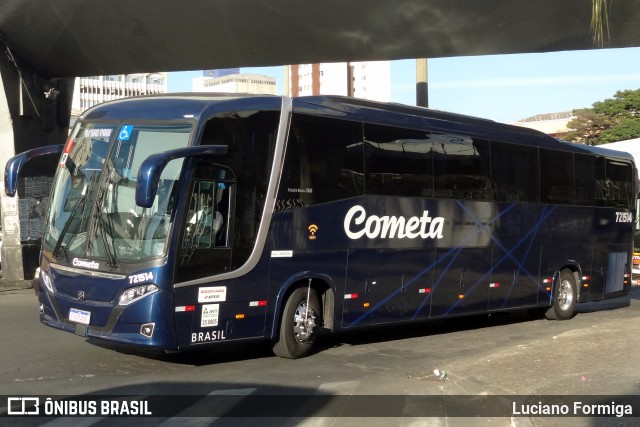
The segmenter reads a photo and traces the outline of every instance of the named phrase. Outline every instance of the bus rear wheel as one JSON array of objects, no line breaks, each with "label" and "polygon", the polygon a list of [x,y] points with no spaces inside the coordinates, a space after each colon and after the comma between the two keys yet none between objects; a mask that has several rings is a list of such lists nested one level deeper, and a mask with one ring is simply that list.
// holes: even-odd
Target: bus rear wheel
[{"label": "bus rear wheel", "polygon": [[286,303],[281,318],[279,334],[273,345],[273,351],[277,356],[285,358],[294,359],[300,358],[309,354],[313,348],[317,332],[321,325],[321,315],[319,298],[316,292],[312,289],[302,288],[298,288],[291,294]]},{"label": "bus rear wheel", "polygon": [[558,276],[554,289],[554,293],[552,306],[547,311],[545,314],[546,318],[552,320],[565,320],[571,318],[574,314],[577,301],[577,287],[576,280],[572,272],[567,269],[563,269]]}]

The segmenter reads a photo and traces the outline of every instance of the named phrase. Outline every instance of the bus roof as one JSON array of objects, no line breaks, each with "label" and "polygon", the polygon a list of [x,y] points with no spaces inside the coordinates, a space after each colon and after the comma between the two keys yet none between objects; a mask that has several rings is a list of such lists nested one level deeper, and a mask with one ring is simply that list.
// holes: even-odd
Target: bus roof
[{"label": "bus roof", "polygon": [[387,103],[342,96],[311,96],[294,98],[294,110],[312,112],[334,116],[342,115],[346,118],[361,120],[367,122],[420,129],[427,128],[435,131],[450,132],[462,135],[514,143],[586,154],[592,154],[627,160],[633,160],[632,156],[625,152],[612,150],[564,141],[558,139],[534,129],[496,122],[491,120],[426,108],[393,103]]},{"label": "bus roof", "polygon": [[[492,140],[497,140],[572,152],[599,155],[627,160],[634,160],[629,153],[561,141],[539,131],[523,127],[505,124],[486,119],[415,106],[366,100],[343,96],[320,96],[293,97],[293,107],[295,112],[312,114],[379,124],[420,129],[427,128],[437,132],[445,132]],[[90,108],[82,114],[81,119],[92,120],[116,120],[120,122],[131,120],[196,120],[207,117],[217,111],[280,110],[282,97],[274,95],[225,94],[214,93],[171,93],[127,98],[106,102]]]},{"label": "bus roof", "polygon": [[225,111],[240,111],[252,109],[261,110],[281,109],[281,97],[272,95],[225,94],[217,93],[169,93],[167,94],[149,95],[126,98],[110,101],[97,105],[85,111],[80,118],[86,120],[115,120],[119,121],[136,120],[197,120],[218,110]]}]

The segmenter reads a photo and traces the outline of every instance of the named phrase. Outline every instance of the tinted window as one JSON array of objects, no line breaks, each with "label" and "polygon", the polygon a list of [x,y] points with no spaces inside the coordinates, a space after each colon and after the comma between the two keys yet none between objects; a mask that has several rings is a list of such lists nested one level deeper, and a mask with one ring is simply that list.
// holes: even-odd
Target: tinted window
[{"label": "tinted window", "polygon": [[231,251],[229,247],[231,230],[234,224],[232,195],[235,189],[235,178],[230,170],[222,166],[202,161],[196,171],[196,178],[192,183],[187,200],[187,209],[182,228],[182,237],[178,253],[176,276],[178,280],[186,280],[229,271],[231,258]]},{"label": "tinted window", "polygon": [[575,168],[575,201],[577,205],[587,205],[592,206],[597,205],[601,206],[605,205],[603,188],[604,178],[604,158],[580,154],[574,154]]},{"label": "tinted window", "polygon": [[477,200],[491,200],[493,196],[490,178],[490,157],[489,142],[481,140],[474,140],[468,137],[445,134],[431,135],[433,147],[435,197]]},{"label": "tinted window", "polygon": [[545,203],[574,204],[574,177],[573,154],[554,150],[540,150],[540,159],[541,202]]},{"label": "tinted window", "polygon": [[294,113],[291,126],[276,209],[283,210],[337,200],[364,194],[363,153],[362,123],[297,114]]},{"label": "tinted window", "polygon": [[278,111],[268,111],[254,112],[248,111],[239,113],[223,113],[209,120],[203,132],[201,145],[223,145],[228,147],[227,154],[215,157],[215,162],[227,166],[238,182],[234,194],[238,217],[233,231],[234,261],[243,264],[253,247],[262,215],[268,188],[279,115]]},{"label": "tinted window", "polygon": [[491,142],[492,177],[495,188],[495,200],[499,201],[520,202],[538,202],[539,197],[538,164],[538,155],[537,148],[523,146],[496,142]]},{"label": "tinted window", "polygon": [[406,196],[415,197],[433,197],[433,175],[432,171],[433,143],[431,137],[422,131],[364,124],[364,142],[366,173],[366,194]]},{"label": "tinted window", "polygon": [[630,164],[611,160],[606,160],[606,179],[604,188],[607,206],[620,207],[627,207],[632,210],[632,168]]},{"label": "tinted window", "polygon": [[200,145],[222,145],[228,147],[225,155],[207,156],[199,159],[190,182],[189,192],[183,195],[185,210],[183,218],[181,243],[179,249],[175,277],[177,281],[184,281],[237,269],[247,261],[254,246],[264,209],[273,157],[279,115],[278,111],[246,112],[236,113],[221,113],[210,119],[204,128]]}]

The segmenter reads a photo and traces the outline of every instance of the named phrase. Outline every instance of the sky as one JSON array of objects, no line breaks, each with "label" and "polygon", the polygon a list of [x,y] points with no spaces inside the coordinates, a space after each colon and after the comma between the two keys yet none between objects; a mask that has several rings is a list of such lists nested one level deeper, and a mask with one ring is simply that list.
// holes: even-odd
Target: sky
[{"label": "sky", "polygon": [[[595,102],[613,97],[618,90],[640,89],[640,48],[626,48],[527,54],[442,58],[428,59],[429,103],[430,108],[485,118],[508,123],[524,119],[539,114],[565,112],[580,108],[589,108]],[[415,106],[415,60],[399,60],[391,62],[391,101]],[[168,92],[191,91],[191,79],[202,76],[202,70],[183,72],[173,72],[168,74]],[[284,67],[260,67],[256,68],[241,68],[241,72],[268,75],[276,78],[277,94],[284,94]]]}]

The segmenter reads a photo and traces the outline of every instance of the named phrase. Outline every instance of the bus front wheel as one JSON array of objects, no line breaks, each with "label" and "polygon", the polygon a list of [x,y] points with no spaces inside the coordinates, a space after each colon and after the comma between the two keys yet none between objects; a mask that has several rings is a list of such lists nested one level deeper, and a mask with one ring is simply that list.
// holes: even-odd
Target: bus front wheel
[{"label": "bus front wheel", "polygon": [[319,298],[317,294],[313,289],[303,288],[298,288],[291,294],[286,303],[281,317],[279,334],[273,344],[273,352],[280,357],[292,359],[296,359],[308,355],[311,351],[316,338],[317,332],[321,325],[321,315]]},{"label": "bus front wheel", "polygon": [[577,287],[576,280],[572,272],[567,269],[563,269],[559,274],[554,289],[553,301],[552,305],[547,311],[545,315],[547,319],[554,320],[565,320],[571,318],[574,313],[577,301]]}]

